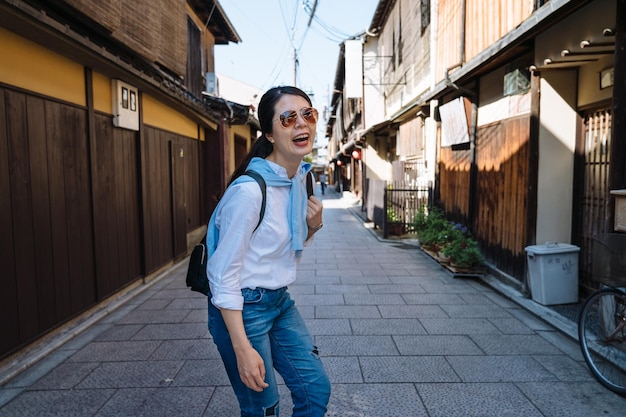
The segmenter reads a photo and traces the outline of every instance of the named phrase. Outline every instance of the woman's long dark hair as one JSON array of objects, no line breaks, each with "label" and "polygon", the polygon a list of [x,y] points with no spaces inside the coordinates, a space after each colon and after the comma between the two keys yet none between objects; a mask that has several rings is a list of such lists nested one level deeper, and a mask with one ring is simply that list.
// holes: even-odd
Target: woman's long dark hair
[{"label": "woman's long dark hair", "polygon": [[284,95],[295,95],[304,98],[311,107],[312,103],[311,100],[307,94],[299,88],[291,86],[280,86],[272,88],[265,93],[260,100],[258,110],[258,116],[262,134],[254,143],[249,151],[240,164],[233,173],[229,181],[229,185],[237,178],[244,173],[251,159],[255,157],[265,158],[271,154],[273,150],[273,145],[265,135],[272,132],[273,121],[275,117],[275,103]]}]

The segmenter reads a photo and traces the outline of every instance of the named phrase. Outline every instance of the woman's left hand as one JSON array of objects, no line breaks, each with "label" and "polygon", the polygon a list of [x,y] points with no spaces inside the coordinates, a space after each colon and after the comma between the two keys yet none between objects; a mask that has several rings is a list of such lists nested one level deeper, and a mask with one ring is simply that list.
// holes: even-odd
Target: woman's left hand
[{"label": "woman's left hand", "polygon": [[311,230],[316,228],[322,224],[322,219],[323,205],[321,201],[313,195],[309,197],[307,203],[307,207],[306,220],[309,230],[309,232],[307,236],[307,240],[316,232]]}]

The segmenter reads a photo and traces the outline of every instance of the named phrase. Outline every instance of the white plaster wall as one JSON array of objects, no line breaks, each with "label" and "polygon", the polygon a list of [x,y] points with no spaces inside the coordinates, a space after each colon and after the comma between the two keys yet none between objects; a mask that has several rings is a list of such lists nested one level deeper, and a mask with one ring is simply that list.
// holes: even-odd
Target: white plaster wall
[{"label": "white plaster wall", "polygon": [[386,153],[380,154],[378,150],[370,144],[368,142],[366,151],[364,154],[365,161],[364,161],[367,166],[367,179],[375,179],[389,181],[392,179],[392,164],[381,156],[386,156]]},{"label": "white plaster wall", "polygon": [[380,78],[380,61],[377,57],[378,37],[368,37],[364,44],[363,59],[363,67],[364,75],[363,79],[364,99],[364,124],[363,129],[366,130],[379,123],[385,120],[384,107],[384,98],[378,81]]},{"label": "white plaster wall", "polygon": [[542,73],[541,88],[540,113],[539,150],[537,212],[537,221],[536,238],[537,244],[553,241],[564,243],[571,243],[574,156],[576,136],[576,122],[577,116],[574,108],[577,80],[576,71],[559,71],[550,73]]}]

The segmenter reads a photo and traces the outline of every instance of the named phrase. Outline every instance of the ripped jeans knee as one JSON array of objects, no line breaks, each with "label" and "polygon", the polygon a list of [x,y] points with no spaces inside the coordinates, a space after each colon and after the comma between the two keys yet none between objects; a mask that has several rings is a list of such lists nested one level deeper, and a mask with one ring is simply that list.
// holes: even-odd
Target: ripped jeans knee
[{"label": "ripped jeans knee", "polygon": [[264,412],[264,417],[278,417],[279,415],[279,404],[277,403],[271,407],[265,409]]}]

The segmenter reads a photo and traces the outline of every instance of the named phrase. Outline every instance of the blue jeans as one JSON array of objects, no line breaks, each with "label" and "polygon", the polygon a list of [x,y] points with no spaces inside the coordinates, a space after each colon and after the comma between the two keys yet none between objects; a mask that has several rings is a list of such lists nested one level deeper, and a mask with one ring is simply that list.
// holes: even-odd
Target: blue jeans
[{"label": "blue jeans", "polygon": [[266,369],[266,382],[270,385],[261,392],[255,392],[244,385],[240,378],[234,353],[228,332],[219,309],[212,305],[209,293],[209,330],[220,353],[232,386],[239,402],[242,417],[262,417],[279,415],[279,395],[276,377],[273,368],[277,370],[290,390],[294,406],[292,417],[323,417],[330,397],[330,382],[318,354],[317,349],[303,319],[286,289],[270,290],[258,288],[242,290],[244,300],[243,319],[248,339],[263,359]]}]

